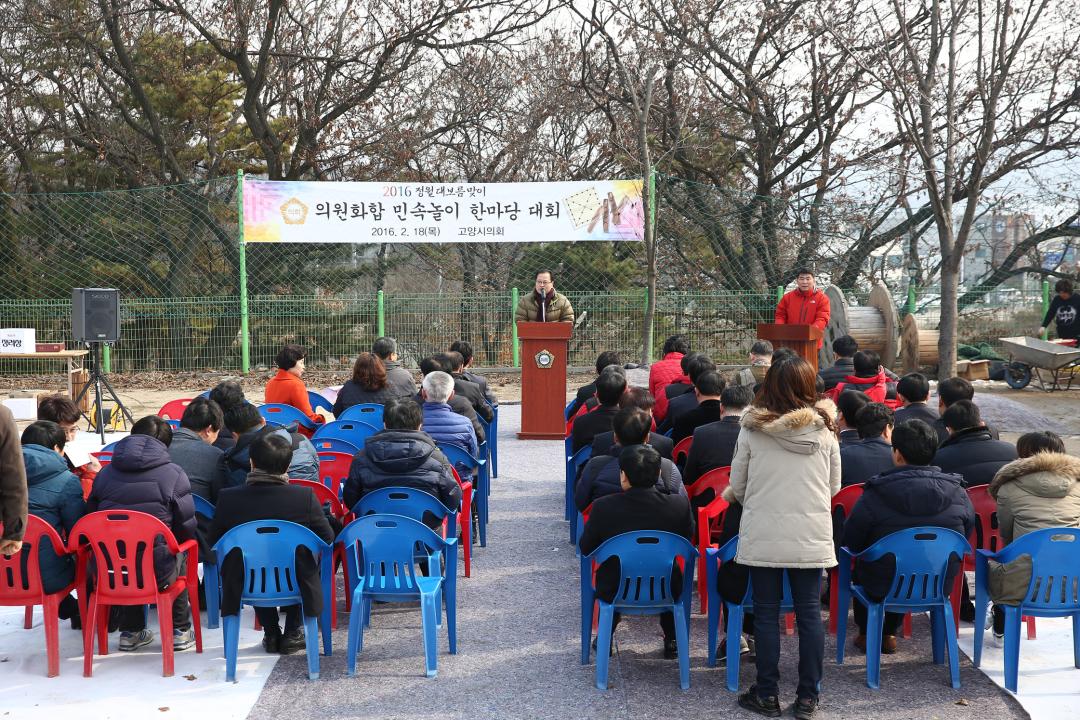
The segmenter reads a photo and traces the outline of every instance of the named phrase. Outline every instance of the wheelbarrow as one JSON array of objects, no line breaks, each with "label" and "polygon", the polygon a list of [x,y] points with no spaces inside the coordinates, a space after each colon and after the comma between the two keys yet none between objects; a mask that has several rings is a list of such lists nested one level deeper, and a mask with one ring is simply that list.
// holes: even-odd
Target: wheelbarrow
[{"label": "wheelbarrow", "polygon": [[[1000,338],[1000,341],[1010,354],[1010,361],[1005,368],[1005,381],[1013,389],[1023,389],[1035,377],[1043,390],[1048,392],[1060,389],[1071,389],[1076,369],[1080,364],[1080,349],[1075,347],[1075,341],[1050,342],[1033,337],[1018,337]],[[1064,343],[1071,342],[1072,346]]]}]

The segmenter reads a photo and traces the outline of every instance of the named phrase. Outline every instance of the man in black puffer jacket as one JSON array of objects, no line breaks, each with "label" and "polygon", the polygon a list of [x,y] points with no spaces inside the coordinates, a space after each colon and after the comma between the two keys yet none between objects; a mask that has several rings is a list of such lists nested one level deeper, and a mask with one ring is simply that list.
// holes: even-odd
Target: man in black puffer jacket
[{"label": "man in black puffer jacket", "polygon": [[[613,428],[616,447],[611,455],[604,455],[590,459],[584,468],[575,488],[575,505],[581,513],[600,497],[623,492],[621,481],[620,458],[623,450],[632,446],[645,445],[649,439],[652,417],[648,412],[636,407],[626,407],[618,410],[613,418]],[[656,483],[656,489],[663,494],[686,495],[680,472],[671,460],[661,459],[660,473]]]},{"label": "man in black puffer jacket", "polygon": [[[384,406],[384,421],[385,429],[367,438],[363,449],[353,460],[343,490],[345,505],[352,509],[365,494],[385,487],[405,487],[419,489],[435,497],[448,509],[458,509],[461,502],[461,490],[452,473],[450,463],[428,434],[420,430],[423,419],[422,409],[411,399],[397,399]],[[425,517],[425,523],[434,528],[441,524],[432,517]]]},{"label": "man in black puffer jacket", "polygon": [[[115,510],[127,510],[147,513],[160,520],[170,528],[179,543],[195,538],[196,528],[194,502],[188,477],[180,467],[171,462],[168,447],[172,439],[172,432],[167,422],[156,416],[147,416],[134,423],[130,436],[119,441],[114,449],[111,462],[102,469],[96,478],[86,504],[87,512]],[[119,610],[120,650],[132,651],[153,642],[153,635],[145,626],[145,619],[142,606],[121,606]],[[174,651],[185,650],[195,645],[187,592],[177,595],[173,604]],[[171,584],[186,569],[186,559],[182,556],[176,562],[162,540],[154,545],[155,574],[160,587]]]},{"label": "man in black puffer jacket", "polygon": [[970,400],[961,400],[951,404],[941,417],[950,434],[937,450],[933,462],[946,472],[954,472],[962,475],[965,488],[989,484],[1002,467],[1017,458],[1015,446],[1007,442],[994,439],[992,431],[982,422],[978,407]]},{"label": "man in black puffer jacket", "polygon": [[[926,526],[946,528],[968,537],[973,529],[976,519],[973,507],[963,487],[961,475],[944,473],[937,467],[929,465],[935,456],[937,432],[922,420],[912,420],[895,427],[891,439],[895,468],[869,479],[865,484],[863,494],[844,523],[842,544],[853,552],[861,552],[889,534],[913,527]],[[856,563],[854,579],[865,588],[871,598],[883,598],[889,591],[895,571],[895,561],[889,556],[877,561]],[[882,652],[891,653],[896,651],[896,631],[904,617],[899,613],[886,613],[883,630]],[[856,600],[853,613],[860,632],[855,642],[857,649],[865,650],[867,615],[865,607]],[[960,559],[953,557],[949,563],[945,587],[949,589],[960,567]]]}]

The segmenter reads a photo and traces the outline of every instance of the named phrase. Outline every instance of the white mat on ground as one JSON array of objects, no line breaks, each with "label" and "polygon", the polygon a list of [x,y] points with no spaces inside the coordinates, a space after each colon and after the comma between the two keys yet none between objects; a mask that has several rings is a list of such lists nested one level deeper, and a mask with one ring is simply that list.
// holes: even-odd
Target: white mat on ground
[{"label": "white mat on ground", "polygon": [[93,678],[83,678],[81,632],[71,630],[69,621],[60,621],[60,677],[47,678],[45,639],[40,607],[35,608],[33,629],[23,630],[23,608],[0,607],[0,693],[3,715],[22,720],[55,720],[64,716],[116,720],[143,720],[147,718],[218,720],[245,718],[255,703],[279,656],[263,652],[260,631],[253,630],[253,614],[249,608],[242,614],[236,683],[226,683],[222,631],[203,628],[204,652],[198,655],[193,649],[175,654],[175,676],[162,678],[162,663],[155,610],[151,610],[148,626],[156,635],[153,644],[129,654],[117,651],[118,633],[111,633],[108,656],[94,655]]},{"label": "white mat on ground", "polygon": [[[1080,669],[1074,668],[1072,623],[1070,619],[1054,618],[1037,618],[1037,638],[1029,641],[1026,637],[1026,625],[1021,627],[1021,636],[1017,699],[1033,720],[1070,720],[1080,717]],[[1003,650],[993,645],[991,633],[988,629],[985,633],[980,669],[999,686],[1004,688]],[[974,631],[972,626],[965,624],[960,627],[959,649],[972,658]]]}]

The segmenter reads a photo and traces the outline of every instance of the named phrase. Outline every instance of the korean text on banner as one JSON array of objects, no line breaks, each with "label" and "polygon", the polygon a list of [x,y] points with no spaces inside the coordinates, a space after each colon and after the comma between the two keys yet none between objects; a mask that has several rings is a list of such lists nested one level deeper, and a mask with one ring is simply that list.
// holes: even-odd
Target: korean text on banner
[{"label": "korean text on banner", "polygon": [[643,239],[644,221],[641,180],[611,180],[587,182],[489,183],[461,184],[267,181],[244,177],[243,194],[244,238],[246,242],[362,243],[519,242],[632,241]]}]

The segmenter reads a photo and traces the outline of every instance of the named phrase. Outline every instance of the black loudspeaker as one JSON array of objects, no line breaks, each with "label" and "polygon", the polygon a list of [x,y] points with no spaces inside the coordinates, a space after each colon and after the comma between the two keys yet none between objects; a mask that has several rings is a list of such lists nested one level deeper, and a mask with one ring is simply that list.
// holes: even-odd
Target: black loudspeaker
[{"label": "black loudspeaker", "polygon": [[72,296],[72,316],[71,320],[73,337],[76,342],[114,342],[120,339],[120,320],[119,293],[117,289],[97,288],[74,288]]}]

